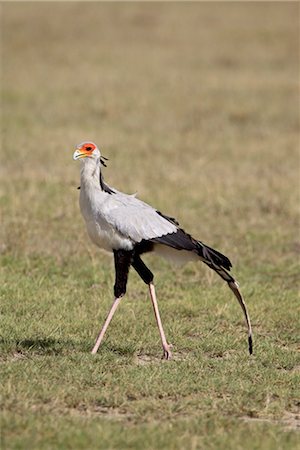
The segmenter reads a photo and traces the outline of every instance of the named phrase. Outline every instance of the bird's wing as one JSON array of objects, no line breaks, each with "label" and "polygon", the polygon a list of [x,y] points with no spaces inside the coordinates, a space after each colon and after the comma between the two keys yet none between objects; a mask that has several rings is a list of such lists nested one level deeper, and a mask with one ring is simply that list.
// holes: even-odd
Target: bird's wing
[{"label": "bird's wing", "polygon": [[177,232],[178,228],[176,224],[147,204],[133,196],[124,194],[117,191],[114,195],[110,196],[109,201],[106,208],[102,211],[102,215],[108,223],[112,225],[116,230],[124,236],[128,237],[137,243],[143,240],[148,240],[168,234]]}]

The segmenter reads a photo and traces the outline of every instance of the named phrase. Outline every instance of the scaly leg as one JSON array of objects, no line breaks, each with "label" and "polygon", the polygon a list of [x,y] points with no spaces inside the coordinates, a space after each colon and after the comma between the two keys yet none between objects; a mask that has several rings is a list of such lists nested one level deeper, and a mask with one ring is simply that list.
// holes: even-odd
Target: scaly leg
[{"label": "scaly leg", "polygon": [[168,360],[172,358],[171,347],[173,347],[169,344],[167,342],[163,328],[161,320],[156,297],[154,284],[151,281],[149,284],[149,290],[152,303],[160,335],[164,353],[163,354],[163,358]]},{"label": "scaly leg", "polygon": [[109,325],[110,321],[111,321],[116,310],[122,297],[118,297],[120,298],[115,298],[115,299],[110,310],[108,315],[102,328],[99,334],[98,335],[96,342],[91,353],[94,354],[96,354],[98,350],[103,338],[106,331]]}]

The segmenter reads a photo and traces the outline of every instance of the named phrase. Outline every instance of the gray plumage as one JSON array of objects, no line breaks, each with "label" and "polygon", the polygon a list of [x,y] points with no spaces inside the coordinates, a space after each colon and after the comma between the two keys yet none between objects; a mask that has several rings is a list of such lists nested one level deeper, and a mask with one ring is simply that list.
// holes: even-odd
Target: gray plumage
[{"label": "gray plumage", "polygon": [[[236,281],[229,273],[231,266],[230,260],[221,253],[195,239],[180,228],[179,223],[174,219],[164,215],[151,206],[140,200],[134,195],[125,194],[109,186],[104,182],[101,170],[101,165],[105,165],[98,147],[93,142],[84,142],[79,145],[74,153],[73,158],[82,160],[80,195],[80,208],[86,223],[87,231],[92,241],[98,246],[115,254],[116,270],[121,267],[123,259],[127,272],[120,275],[123,279],[119,297],[114,300],[119,302],[120,295],[124,295],[126,286],[129,267],[131,263],[144,281],[149,279],[150,294],[152,299],[165,353],[168,357],[171,353],[163,332],[158,310],[153,283],[153,275],[140,259],[139,255],[151,249],[166,257],[172,256],[183,261],[200,260],[216,272],[223,280],[227,282],[237,299],[243,310],[248,328],[249,352],[252,353],[252,333],[250,320],[245,303]],[[97,350],[103,337],[107,324],[101,332],[92,353]],[[126,254],[130,255],[129,266],[126,260]],[[114,252],[125,252],[123,256],[119,253],[118,255]]]}]

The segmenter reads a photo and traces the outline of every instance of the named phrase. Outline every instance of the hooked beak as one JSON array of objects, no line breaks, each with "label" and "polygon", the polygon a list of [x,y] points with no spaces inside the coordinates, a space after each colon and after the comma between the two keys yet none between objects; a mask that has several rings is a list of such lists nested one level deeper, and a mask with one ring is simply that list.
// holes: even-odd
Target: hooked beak
[{"label": "hooked beak", "polygon": [[73,155],[73,160],[77,160],[78,159],[87,157],[88,155],[80,149],[76,149]]}]

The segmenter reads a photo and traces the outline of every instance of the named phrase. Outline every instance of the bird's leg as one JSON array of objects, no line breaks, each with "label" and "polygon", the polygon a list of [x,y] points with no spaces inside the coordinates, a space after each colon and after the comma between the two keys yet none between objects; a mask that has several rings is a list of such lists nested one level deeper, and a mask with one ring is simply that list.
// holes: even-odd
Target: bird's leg
[{"label": "bird's leg", "polygon": [[118,297],[120,298],[115,298],[111,308],[103,326],[100,332],[97,337],[96,341],[91,353],[94,354],[96,354],[102,341],[102,340],[107,329],[111,320],[112,320],[114,314],[119,304],[122,297]]},{"label": "bird's leg", "polygon": [[173,347],[169,344],[167,342],[163,328],[162,324],[158,307],[158,305],[155,292],[155,288],[153,282],[149,282],[149,290],[152,303],[160,335],[164,353],[163,354],[163,358],[168,360],[172,358],[171,347]]},{"label": "bird's leg", "polygon": [[101,343],[105,333],[122,298],[126,292],[126,288],[129,270],[132,258],[132,252],[123,250],[114,250],[115,274],[115,279],[114,292],[115,298],[108,315],[102,328],[98,336],[95,344],[93,348],[92,354],[96,354]]},{"label": "bird's leg", "polygon": [[152,273],[144,263],[141,259],[139,255],[135,253],[133,258],[132,265],[144,282],[149,286],[149,290],[152,303],[162,343],[164,353],[163,354],[163,358],[167,359],[171,359],[172,355],[170,348],[173,347],[169,344],[167,342],[163,328],[158,307],[153,280],[154,277]]}]

